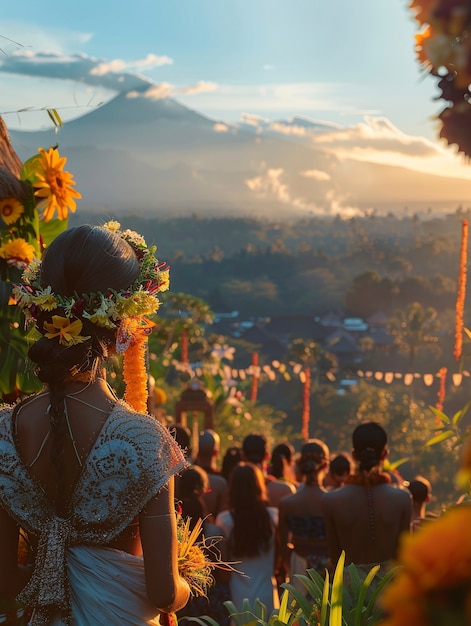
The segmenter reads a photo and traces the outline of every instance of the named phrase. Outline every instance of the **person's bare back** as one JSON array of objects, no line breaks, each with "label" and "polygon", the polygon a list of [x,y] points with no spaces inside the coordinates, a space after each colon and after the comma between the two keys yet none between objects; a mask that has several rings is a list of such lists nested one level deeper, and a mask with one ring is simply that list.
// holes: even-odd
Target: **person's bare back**
[{"label": "person's bare back", "polygon": [[410,530],[411,512],[411,498],[408,492],[388,484],[382,484],[371,486],[348,484],[341,488],[324,494],[322,500],[322,506],[326,527],[330,557],[334,567],[343,549],[346,555],[345,564],[377,564],[392,560],[396,552],[400,535]]}]

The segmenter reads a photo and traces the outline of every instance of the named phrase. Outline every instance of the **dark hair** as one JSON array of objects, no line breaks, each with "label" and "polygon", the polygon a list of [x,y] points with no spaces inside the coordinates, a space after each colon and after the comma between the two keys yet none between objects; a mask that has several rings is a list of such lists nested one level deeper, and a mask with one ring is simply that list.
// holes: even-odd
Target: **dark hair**
[{"label": "dark hair", "polygon": [[232,473],[229,488],[229,498],[230,510],[234,523],[233,528],[228,539],[229,546],[232,554],[235,558],[257,556],[269,549],[273,530],[269,513],[267,509],[267,497],[263,474],[259,467],[251,463],[243,462],[236,466]]},{"label": "dark hair", "polygon": [[267,442],[265,436],[257,434],[249,434],[243,439],[242,447],[244,458],[247,462],[257,464],[262,462],[266,458],[267,452]]},{"label": "dark hair", "polygon": [[352,441],[354,454],[356,459],[359,463],[359,471],[368,472],[380,463],[382,454],[387,446],[387,435],[385,430],[379,423],[371,421],[363,423],[356,427],[352,435]]},{"label": "dark hair", "polygon": [[199,519],[203,519],[206,513],[204,504],[202,500],[201,495],[208,489],[209,483],[208,476],[204,469],[198,466],[191,466],[182,472],[176,484],[176,496],[180,502],[183,519],[190,518],[190,529],[192,530]]},{"label": "dark hair", "polygon": [[[55,238],[45,252],[41,266],[40,283],[43,288],[50,286],[53,293],[69,297],[98,292],[105,293],[108,289],[121,290],[128,288],[138,277],[139,267],[137,258],[131,246],[118,235],[102,228],[85,225],[66,230]],[[107,357],[109,348],[115,341],[117,331],[99,327],[84,318],[80,318],[83,324],[82,335],[91,337],[84,342],[68,347],[42,336],[29,350],[28,356],[36,365],[36,372],[39,379],[48,385],[50,400],[50,419],[52,439],[51,457],[57,474],[57,485],[56,508],[63,507],[64,476],[62,459],[63,451],[62,444],[65,433],[64,398],[65,394],[64,381],[72,374],[87,372],[94,376],[102,359]],[[58,308],[51,311],[40,310],[37,319],[37,327],[40,333],[44,332],[44,322],[50,322],[53,315],[67,316],[67,312]]]},{"label": "dark hair", "polygon": [[284,471],[283,459],[290,463],[294,455],[294,447],[288,442],[277,444],[272,451],[270,467],[270,473],[276,478],[283,478],[283,469]]},{"label": "dark hair", "polygon": [[430,496],[431,488],[430,482],[426,479],[422,477],[417,477],[408,484],[408,489],[412,495],[413,501],[421,504],[427,500]]},{"label": "dark hair", "polygon": [[345,474],[349,474],[351,470],[351,463],[349,457],[344,453],[340,453],[335,456],[335,458],[330,461],[330,470],[331,474],[339,475],[340,476]]},{"label": "dark hair", "polygon": [[241,448],[237,447],[229,447],[226,451],[223,458],[221,466],[221,475],[229,482],[232,471],[237,464],[242,460],[242,452]]},{"label": "dark hair", "polygon": [[299,470],[306,478],[306,483],[309,484],[315,480],[319,472],[329,459],[329,450],[326,444],[320,440],[316,439],[313,439],[302,445],[299,463]]}]

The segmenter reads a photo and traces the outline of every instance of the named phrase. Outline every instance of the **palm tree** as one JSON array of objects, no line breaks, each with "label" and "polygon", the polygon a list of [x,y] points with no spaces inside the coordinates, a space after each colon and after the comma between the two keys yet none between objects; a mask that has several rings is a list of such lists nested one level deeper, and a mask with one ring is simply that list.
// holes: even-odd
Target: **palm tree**
[{"label": "palm tree", "polygon": [[401,352],[408,354],[408,372],[411,372],[414,364],[418,349],[421,347],[437,343],[438,339],[436,332],[439,327],[439,323],[436,310],[432,307],[425,308],[418,302],[414,302],[408,305],[406,309],[397,309],[394,313],[389,323],[389,327],[395,340],[395,343]]}]

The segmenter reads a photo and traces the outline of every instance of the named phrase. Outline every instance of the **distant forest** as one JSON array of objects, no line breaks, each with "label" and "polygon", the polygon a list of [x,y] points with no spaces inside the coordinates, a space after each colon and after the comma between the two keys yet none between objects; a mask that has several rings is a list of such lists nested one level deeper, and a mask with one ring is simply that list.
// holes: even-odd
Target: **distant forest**
[{"label": "distant forest", "polygon": [[[205,300],[215,313],[238,310],[243,318],[270,318],[284,314],[321,315],[333,310],[365,318],[379,311],[390,316],[397,309],[403,309],[413,302],[436,309],[445,324],[450,323],[455,302],[462,219],[470,219],[471,210],[458,207],[454,213],[441,217],[422,219],[415,215],[397,217],[391,213],[386,216],[373,214],[348,219],[311,217],[298,221],[270,221],[223,217],[207,219],[198,215],[168,219],[131,215],[118,217],[123,227],[135,229],[144,234],[148,243],[158,245],[157,256],[171,265],[171,291],[187,293]],[[85,215],[79,212],[72,216],[71,225],[79,223],[101,223],[116,216]]]}]

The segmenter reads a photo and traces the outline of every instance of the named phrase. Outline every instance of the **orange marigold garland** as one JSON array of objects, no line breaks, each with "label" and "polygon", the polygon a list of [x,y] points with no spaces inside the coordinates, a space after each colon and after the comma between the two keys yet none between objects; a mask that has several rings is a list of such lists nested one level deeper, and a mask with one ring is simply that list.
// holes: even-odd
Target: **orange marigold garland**
[{"label": "orange marigold garland", "polygon": [[310,399],[311,377],[311,373],[310,368],[305,368],[304,372],[303,389],[303,403],[302,424],[301,433],[303,441],[308,441],[309,437],[310,408]]},{"label": "orange marigold garland", "polygon": [[463,333],[464,324],[463,322],[465,298],[466,294],[467,262],[468,230],[468,220],[462,220],[462,230],[460,254],[459,264],[458,285],[455,313],[455,335],[454,358],[459,362],[462,355]]},{"label": "orange marigold garland", "polygon": [[253,372],[252,375],[251,394],[250,398],[252,402],[256,402],[257,398],[258,391],[259,369],[259,357],[258,353],[254,352],[252,356],[252,368]]},{"label": "orange marigold garland", "polygon": [[446,367],[442,367],[439,371],[439,376],[440,380],[439,389],[437,394],[437,398],[436,409],[443,412],[443,405],[445,400],[446,394],[446,383],[447,371],[448,371]]},{"label": "orange marigold garland", "polygon": [[116,345],[118,353],[123,353],[123,377],[126,384],[124,400],[139,413],[147,413],[148,387],[148,376],[146,364],[146,352],[148,336],[155,324],[149,320],[142,318],[127,318],[122,321],[118,333]]}]

